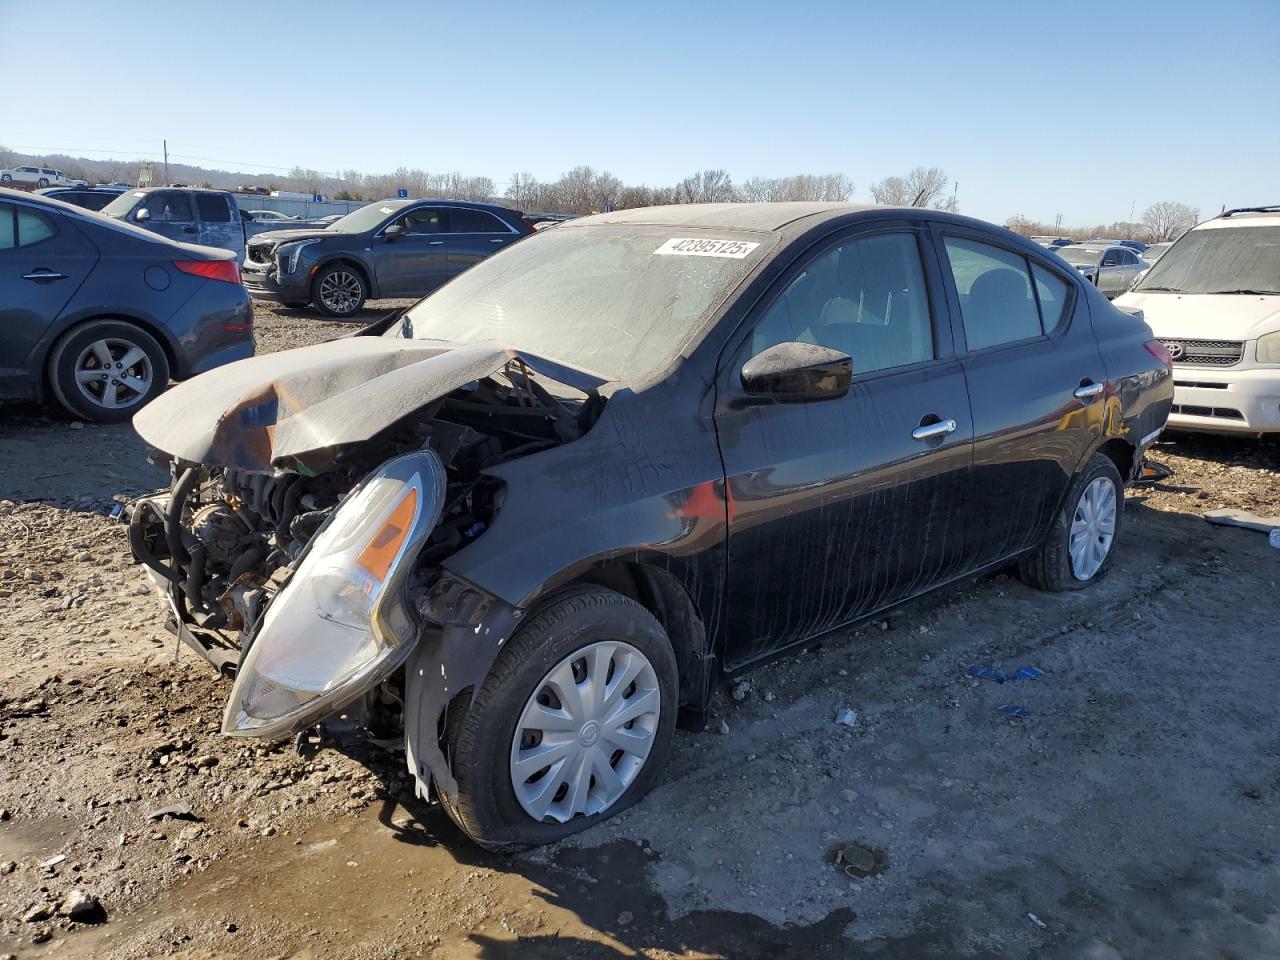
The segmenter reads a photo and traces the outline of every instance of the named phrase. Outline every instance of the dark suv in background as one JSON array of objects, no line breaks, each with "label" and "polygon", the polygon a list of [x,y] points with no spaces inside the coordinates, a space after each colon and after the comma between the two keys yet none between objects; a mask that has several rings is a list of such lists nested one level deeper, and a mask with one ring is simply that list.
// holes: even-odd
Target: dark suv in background
[{"label": "dark suv in background", "polygon": [[251,239],[242,279],[252,297],[300,307],[311,303],[328,316],[346,317],[356,313],[367,299],[425,296],[457,274],[535,230],[520,212],[495,204],[442,200],[383,200],[361,207],[326,228],[268,231]]}]

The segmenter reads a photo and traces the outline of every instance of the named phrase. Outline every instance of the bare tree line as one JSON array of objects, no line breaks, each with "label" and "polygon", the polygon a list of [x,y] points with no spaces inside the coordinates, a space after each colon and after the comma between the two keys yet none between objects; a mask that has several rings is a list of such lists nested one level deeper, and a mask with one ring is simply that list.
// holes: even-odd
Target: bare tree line
[{"label": "bare tree line", "polygon": [[1020,215],[1011,218],[1004,224],[1007,228],[1025,236],[1051,236],[1082,240],[1094,237],[1137,240],[1152,243],[1174,240],[1201,220],[1199,208],[1175,201],[1160,201],[1146,208],[1139,222],[1118,221],[1107,224],[1100,223],[1091,227],[1071,227],[1065,228],[1042,222],[1032,221]]}]

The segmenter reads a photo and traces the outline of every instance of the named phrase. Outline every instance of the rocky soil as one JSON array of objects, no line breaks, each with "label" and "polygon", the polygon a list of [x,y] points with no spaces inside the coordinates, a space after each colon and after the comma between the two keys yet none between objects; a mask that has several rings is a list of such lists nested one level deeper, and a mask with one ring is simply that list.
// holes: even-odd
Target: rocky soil
[{"label": "rocky soil", "polygon": [[[1220,505],[1280,515],[1280,443],[1178,436],[1160,443],[1155,457],[1176,471],[1166,483],[1129,494],[1118,563],[1103,584],[1075,595],[1042,595],[1005,574],[970,580],[739,679],[721,694],[709,732],[679,735],[667,783],[629,813],[554,848],[504,860],[479,854],[437,812],[412,799],[401,755],[374,749],[300,756],[291,745],[222,738],[217,731],[228,687],[163,630],[163,610],[129,555],[117,503],[164,484],[129,427],[80,426],[49,410],[17,409],[0,419],[0,938],[0,957],[379,958],[402,957],[1256,957],[1280,955],[1280,699],[1280,555],[1261,534],[1205,524],[1202,513]],[[259,350],[283,349],[350,331],[305,312],[258,307]],[[1001,684],[967,675],[971,664],[1039,668],[1041,677]],[[867,876],[846,874],[834,854],[852,843],[875,858]],[[833,722],[839,707],[855,711],[852,727]]]}]

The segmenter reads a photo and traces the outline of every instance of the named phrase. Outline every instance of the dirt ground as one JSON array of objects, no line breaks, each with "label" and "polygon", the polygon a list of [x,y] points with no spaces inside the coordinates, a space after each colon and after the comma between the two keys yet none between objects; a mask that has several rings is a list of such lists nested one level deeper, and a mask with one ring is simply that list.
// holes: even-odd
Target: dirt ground
[{"label": "dirt ground", "polygon": [[[625,815],[557,846],[513,858],[491,858],[464,841],[439,811],[415,802],[398,753],[296,755],[291,748],[218,736],[227,684],[175,643],[111,513],[118,502],[163,484],[131,428],[78,425],[49,410],[6,409],[0,413],[0,958],[351,958],[770,957],[1260,958],[1280,956],[1280,559],[1263,534],[1208,525],[1201,514],[1221,505],[1280,515],[1280,442],[1173,436],[1155,453],[1176,475],[1155,489],[1130,492],[1116,564],[1106,581],[1084,592],[1047,596],[1002,573],[952,587],[748,675],[719,696],[708,733],[679,733],[666,783]],[[300,312],[259,307],[260,350],[320,340],[349,329]],[[875,852],[875,874],[855,880],[835,864],[835,850],[849,842]],[[1039,667],[1042,677],[1000,684],[966,675],[971,664]],[[852,728],[833,721],[844,706],[857,711]],[[1001,706],[1024,706],[1029,717],[1009,717]]]}]

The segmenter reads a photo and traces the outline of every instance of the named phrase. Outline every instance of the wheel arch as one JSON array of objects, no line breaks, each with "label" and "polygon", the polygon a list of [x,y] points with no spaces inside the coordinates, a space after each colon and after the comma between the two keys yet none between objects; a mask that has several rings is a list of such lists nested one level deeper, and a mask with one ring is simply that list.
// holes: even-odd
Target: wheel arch
[{"label": "wheel arch", "polygon": [[646,563],[633,561],[610,561],[591,568],[565,586],[595,585],[615,591],[637,602],[652,614],[666,632],[675,653],[679,672],[681,706],[701,711],[710,700],[713,672],[704,618],[685,586],[667,570]]},{"label": "wheel arch", "polygon": [[1100,445],[1095,453],[1105,456],[1113,462],[1124,483],[1128,483],[1132,479],[1135,466],[1136,447],[1125,439],[1114,437]]}]

